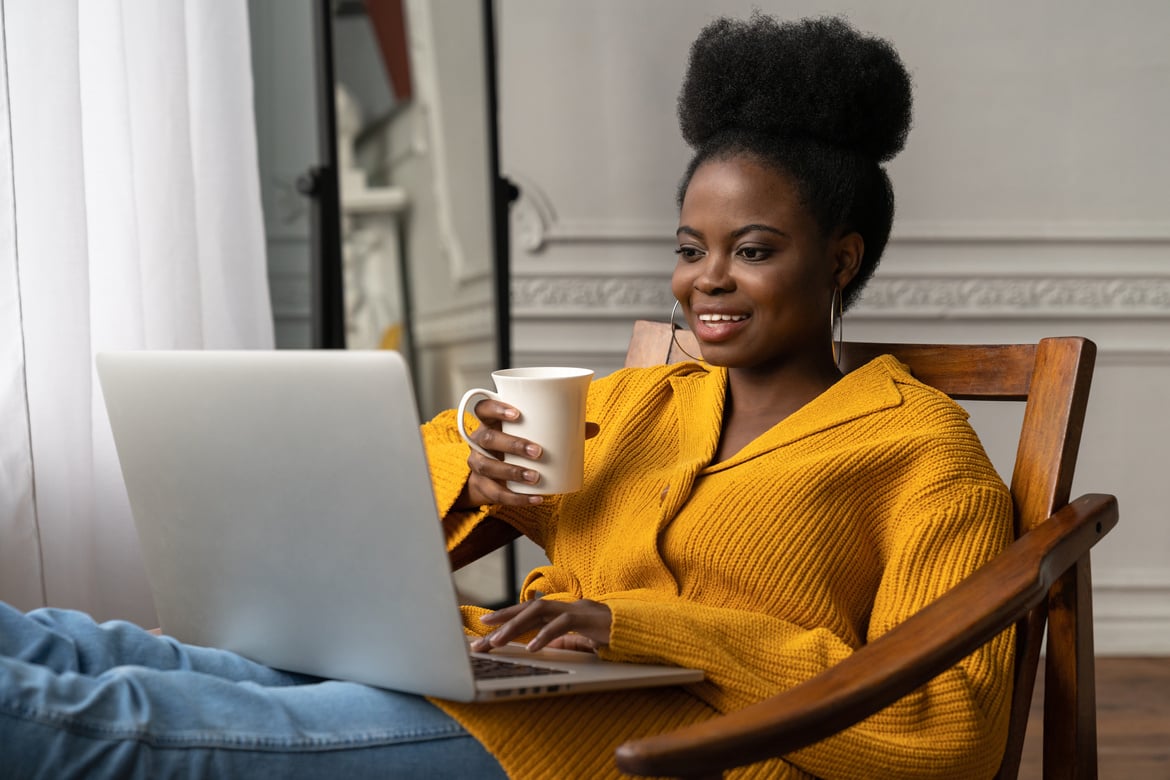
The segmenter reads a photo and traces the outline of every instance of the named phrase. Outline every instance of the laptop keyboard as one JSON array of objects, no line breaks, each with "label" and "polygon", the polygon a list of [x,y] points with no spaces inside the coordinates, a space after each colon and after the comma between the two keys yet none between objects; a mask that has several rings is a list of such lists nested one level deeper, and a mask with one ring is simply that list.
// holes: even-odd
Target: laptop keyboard
[{"label": "laptop keyboard", "polygon": [[517,662],[502,661],[490,658],[471,656],[473,674],[476,679],[494,679],[525,676],[566,674],[569,670],[538,667]]}]

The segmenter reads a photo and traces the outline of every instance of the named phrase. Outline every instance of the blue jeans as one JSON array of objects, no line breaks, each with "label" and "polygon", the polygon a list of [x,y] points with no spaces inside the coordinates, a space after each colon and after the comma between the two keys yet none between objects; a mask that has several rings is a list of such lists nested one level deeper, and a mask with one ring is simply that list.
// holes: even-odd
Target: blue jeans
[{"label": "blue jeans", "polygon": [[226,651],[188,646],[119,621],[98,625],[82,613],[48,609],[24,614],[0,602],[0,773],[6,778],[220,777],[277,778],[354,777],[505,778],[496,760],[455,721],[421,697],[336,681],[326,681],[273,670]]}]

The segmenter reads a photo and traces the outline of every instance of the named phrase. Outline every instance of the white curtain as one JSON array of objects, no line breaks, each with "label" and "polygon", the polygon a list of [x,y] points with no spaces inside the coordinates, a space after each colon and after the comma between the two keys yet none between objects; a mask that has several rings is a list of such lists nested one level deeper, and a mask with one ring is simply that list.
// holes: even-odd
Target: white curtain
[{"label": "white curtain", "polygon": [[273,338],[259,189],[246,0],[0,0],[3,34],[0,56],[0,399],[0,598],[25,609],[44,604],[86,609],[100,618],[120,617],[150,624],[153,612],[92,358],[100,350],[134,348],[272,348]]}]

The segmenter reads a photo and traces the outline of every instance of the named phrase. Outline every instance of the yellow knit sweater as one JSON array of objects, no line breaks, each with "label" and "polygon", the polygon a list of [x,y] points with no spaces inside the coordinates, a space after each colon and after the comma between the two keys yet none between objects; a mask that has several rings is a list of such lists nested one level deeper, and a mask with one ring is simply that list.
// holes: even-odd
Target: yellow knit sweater
[{"label": "yellow knit sweater", "polygon": [[[545,549],[552,564],[530,573],[523,598],[595,599],[613,610],[612,637],[604,658],[702,667],[707,680],[691,686],[484,704],[437,702],[494,753],[512,778],[616,777],[612,750],[626,739],[658,733],[747,706],[806,680],[922,608],[997,553],[1011,539],[1011,497],[990,464],[959,405],[915,380],[888,355],[858,369],[725,461],[711,466],[718,442],[727,383],[727,371],[694,363],[621,371],[592,383],[588,415],[602,430],[587,446],[585,489],[532,507],[492,507],[457,517],[450,543],[460,540],[487,512],[510,522]],[[912,695],[835,737],[781,759],[740,769],[734,777],[913,778],[989,777],[996,771],[1006,737],[1013,647],[1010,630]],[[440,511],[449,510],[468,478],[467,452],[448,411],[423,426]],[[475,608],[465,608],[468,630],[485,633]]]}]

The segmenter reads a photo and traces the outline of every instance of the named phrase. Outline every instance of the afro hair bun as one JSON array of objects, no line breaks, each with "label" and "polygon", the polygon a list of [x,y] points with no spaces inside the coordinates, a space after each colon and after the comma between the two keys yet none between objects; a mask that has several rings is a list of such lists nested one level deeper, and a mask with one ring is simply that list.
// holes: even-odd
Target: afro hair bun
[{"label": "afro hair bun", "polygon": [[686,76],[677,102],[683,139],[694,149],[727,130],[766,136],[810,140],[866,155],[880,163],[890,160],[903,148],[911,123],[911,80],[896,51],[886,40],[861,34],[841,18],[832,17],[783,22],[757,12],[749,20],[719,19],[705,26],[692,46]]}]

